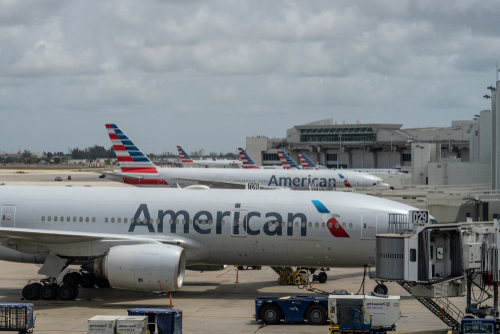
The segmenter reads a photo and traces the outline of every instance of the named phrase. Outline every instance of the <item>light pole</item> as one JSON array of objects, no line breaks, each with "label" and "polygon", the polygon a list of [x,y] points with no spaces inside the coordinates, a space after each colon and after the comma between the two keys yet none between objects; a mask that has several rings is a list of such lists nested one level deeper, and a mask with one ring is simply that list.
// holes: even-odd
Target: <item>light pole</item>
[{"label": "light pole", "polygon": [[449,137],[449,152],[452,152],[451,143],[451,133],[447,133],[447,134]]},{"label": "light pole", "polygon": [[391,143],[391,148],[389,158],[389,168],[392,168],[391,160],[392,156],[393,147],[392,140],[393,134],[391,131],[390,135]]}]

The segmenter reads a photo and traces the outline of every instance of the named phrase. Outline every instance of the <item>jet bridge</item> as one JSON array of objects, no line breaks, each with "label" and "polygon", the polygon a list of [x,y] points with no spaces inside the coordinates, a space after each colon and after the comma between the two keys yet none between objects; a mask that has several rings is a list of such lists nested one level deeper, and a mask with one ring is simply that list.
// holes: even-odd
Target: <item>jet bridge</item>
[{"label": "jet bridge", "polygon": [[[409,215],[389,214],[389,227],[387,233],[376,235],[376,259],[375,272],[370,272],[370,277],[379,283],[375,292],[388,291],[383,282],[395,281],[450,327],[458,330],[462,318],[468,313],[475,317],[498,316],[498,274],[499,262],[497,245],[499,240],[498,219],[492,223],[483,222],[479,223],[431,224],[428,211],[410,211]],[[447,298],[463,296],[467,294],[467,308],[464,312],[451,303]],[[482,300],[472,301],[472,286],[481,290]],[[494,296],[487,292],[487,284],[493,285]],[[486,306],[484,301],[494,297],[493,306]],[[482,285],[475,282],[479,274],[482,279]]]}]

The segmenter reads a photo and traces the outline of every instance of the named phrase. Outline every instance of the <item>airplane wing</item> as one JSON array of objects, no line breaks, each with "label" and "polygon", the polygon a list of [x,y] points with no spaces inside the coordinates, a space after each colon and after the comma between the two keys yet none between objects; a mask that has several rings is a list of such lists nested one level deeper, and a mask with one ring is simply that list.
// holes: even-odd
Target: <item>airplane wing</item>
[{"label": "airplane wing", "polygon": [[176,237],[172,237],[167,235],[156,236],[144,235],[122,235],[98,233],[84,232],[50,231],[37,229],[13,228],[0,227],[0,241],[15,240],[25,243],[44,244],[63,244],[76,243],[90,241],[108,241],[112,242],[127,241],[138,242],[161,243],[177,245],[182,247],[186,247],[190,240]]}]

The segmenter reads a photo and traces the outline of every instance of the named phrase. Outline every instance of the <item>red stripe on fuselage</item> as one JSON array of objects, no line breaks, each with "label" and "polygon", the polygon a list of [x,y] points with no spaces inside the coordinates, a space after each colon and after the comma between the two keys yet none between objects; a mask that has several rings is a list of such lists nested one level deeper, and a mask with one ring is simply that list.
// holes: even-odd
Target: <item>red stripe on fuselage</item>
[{"label": "red stripe on fuselage", "polygon": [[129,167],[123,167],[121,168],[122,172],[131,173],[158,173],[156,169],[157,168],[147,168]]}]

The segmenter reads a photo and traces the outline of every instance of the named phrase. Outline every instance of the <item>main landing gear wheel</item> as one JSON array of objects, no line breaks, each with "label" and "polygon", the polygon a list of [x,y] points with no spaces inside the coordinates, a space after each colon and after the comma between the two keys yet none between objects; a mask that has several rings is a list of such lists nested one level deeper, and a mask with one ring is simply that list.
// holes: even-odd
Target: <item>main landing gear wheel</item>
[{"label": "main landing gear wheel", "polygon": [[241,270],[247,270],[248,268],[248,266],[244,265],[242,267],[241,265]]},{"label": "main landing gear wheel", "polygon": [[82,274],[80,278],[80,285],[84,288],[90,288],[94,286],[95,284],[95,276],[94,276],[90,274]]},{"label": "main landing gear wheel", "polygon": [[319,283],[326,283],[327,281],[327,274],[324,272],[320,272],[318,275],[318,279]]},{"label": "main landing gear wheel", "polygon": [[374,292],[378,294],[380,294],[387,295],[388,291],[388,289],[386,285],[382,284],[378,284],[374,289]]},{"label": "main landing gear wheel", "polygon": [[73,272],[66,274],[63,278],[63,283],[71,285],[78,285],[80,276],[78,273]]},{"label": "main landing gear wheel", "polygon": [[252,266],[252,269],[257,270],[261,270],[261,266]]},{"label": "main landing gear wheel", "polygon": [[74,299],[76,293],[74,287],[71,285],[67,284],[64,284],[59,288],[58,292],[58,296],[60,300],[66,301]]},{"label": "main landing gear wheel", "polygon": [[40,289],[40,295],[41,299],[46,300],[53,300],[57,298],[58,293],[58,289],[56,284],[46,284],[48,285],[43,285]]},{"label": "main landing gear wheel", "polygon": [[260,311],[260,315],[263,322],[267,325],[275,325],[279,323],[281,319],[282,315],[282,311],[280,307],[278,305],[274,304],[268,304],[264,306],[263,306]]},{"label": "main landing gear wheel", "polygon": [[316,325],[324,325],[328,319],[327,315],[327,311],[326,309],[323,305],[319,305],[315,304],[317,305],[311,305],[308,309],[306,313],[306,318],[309,324]]},{"label": "main landing gear wheel", "polygon": [[35,300],[39,299],[40,295],[40,288],[39,284],[35,283],[31,284],[29,284],[25,286],[22,290],[22,295],[25,300]]}]

